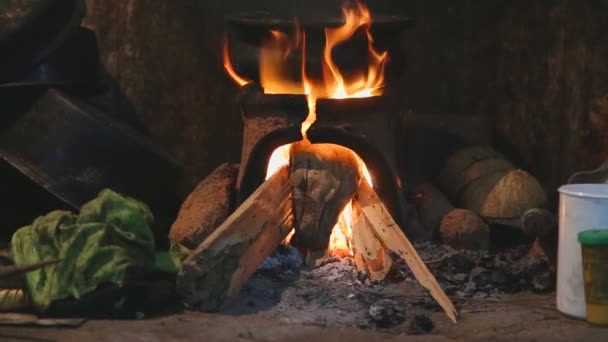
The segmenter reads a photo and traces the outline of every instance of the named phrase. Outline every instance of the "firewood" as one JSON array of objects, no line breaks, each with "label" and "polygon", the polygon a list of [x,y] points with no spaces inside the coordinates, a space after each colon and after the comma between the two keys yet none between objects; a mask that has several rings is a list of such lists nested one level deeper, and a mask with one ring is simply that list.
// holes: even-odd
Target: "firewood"
[{"label": "firewood", "polygon": [[371,281],[383,281],[390,270],[393,263],[392,259],[376,236],[367,218],[363,214],[359,204],[357,200],[353,201],[352,226],[353,247],[355,255],[355,263],[358,270],[366,273]]},{"label": "firewood", "polygon": [[220,166],[200,183],[184,202],[181,207],[177,218],[170,229],[169,238],[172,242],[177,242],[187,247],[192,249],[196,247],[218,227],[229,216],[232,193],[235,187],[238,168],[238,164],[231,164],[225,163]]},{"label": "firewood", "polygon": [[291,188],[289,180],[289,171],[286,166],[266,181],[232,214],[206,239],[201,243],[185,261],[178,275],[177,289],[188,305],[207,311],[219,310],[225,302],[234,297],[263,262],[289,234],[293,227]]},{"label": "firewood", "polygon": [[442,241],[455,248],[474,249],[485,249],[489,248],[490,242],[490,231],[488,226],[477,214],[470,210],[454,208],[443,193],[436,188],[433,184],[427,182],[420,184],[414,188],[414,194],[413,199],[423,222],[433,233],[433,237],[439,236]]},{"label": "firewood", "polygon": [[539,208],[534,208],[525,212],[521,217],[521,228],[524,233],[530,237],[543,238],[549,235],[557,230],[557,222],[554,214],[545,209]]},{"label": "firewood", "polygon": [[458,193],[473,180],[485,175],[499,171],[510,165],[504,156],[489,146],[472,146],[460,150],[451,155],[444,163],[437,180],[440,188],[454,203],[458,198]]},{"label": "firewood", "polygon": [[543,206],[547,199],[546,194],[537,179],[526,172],[520,169],[504,172],[499,172],[488,175],[471,183],[463,190],[460,203],[456,203],[464,208],[472,210],[485,218],[519,218],[527,210]]},{"label": "firewood", "polygon": [[507,171],[515,169],[514,165],[505,159],[499,159],[494,158],[477,161],[473,163],[459,174],[457,174],[451,183],[450,196],[455,199],[465,187],[471,183],[488,175],[503,171]]},{"label": "firewood", "polygon": [[385,248],[395,253],[405,260],[415,277],[422,286],[429,291],[431,295],[445,311],[448,316],[453,322],[457,321],[457,312],[452,302],[447,296],[433,275],[429,270],[420,257],[414,247],[394,220],[373,189],[366,181],[361,181],[358,189],[357,198],[363,214],[369,222],[376,236]]},{"label": "firewood", "polygon": [[329,144],[312,144],[306,141],[292,144],[291,157],[291,183],[293,187],[293,209],[296,231],[291,241],[293,245],[303,249],[316,250],[323,250],[327,248],[332,229],[338,221],[340,214],[356,192],[361,176],[359,160],[355,153],[348,149],[337,145]]},{"label": "firewood", "polygon": [[436,238],[439,232],[439,227],[442,220],[450,211],[454,210],[453,206],[442,192],[429,182],[425,182],[414,187],[413,192],[412,199],[420,215],[420,218],[424,226],[431,231],[431,238]]},{"label": "firewood", "polygon": [[490,248],[490,229],[487,223],[471,210],[463,209],[452,209],[442,220],[440,226],[440,232],[441,240],[452,247],[459,249],[474,249],[478,250]]}]

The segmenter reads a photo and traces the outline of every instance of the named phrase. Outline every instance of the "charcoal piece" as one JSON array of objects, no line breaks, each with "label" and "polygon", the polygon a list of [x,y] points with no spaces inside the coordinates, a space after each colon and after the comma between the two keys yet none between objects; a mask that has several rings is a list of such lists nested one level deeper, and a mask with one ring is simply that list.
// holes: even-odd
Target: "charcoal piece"
[{"label": "charcoal piece", "polygon": [[534,275],[531,280],[531,283],[533,287],[533,291],[537,293],[546,293],[554,290],[555,286],[555,275],[548,271],[542,273]]},{"label": "charcoal piece", "polygon": [[454,254],[448,258],[446,264],[449,270],[454,273],[469,273],[475,266],[475,261],[463,254]]},{"label": "charcoal piece", "polygon": [[384,328],[392,327],[401,323],[405,320],[405,310],[403,306],[395,300],[387,299],[383,299],[376,302],[371,305],[369,311],[369,315],[373,322],[378,326]]},{"label": "charcoal piece", "polygon": [[510,281],[512,277],[511,276],[507,271],[500,269],[496,269],[491,272],[489,276],[489,280],[493,283],[499,286],[500,286],[504,285]]},{"label": "charcoal piece", "polygon": [[422,334],[430,333],[434,328],[434,325],[432,321],[428,316],[424,315],[416,315],[412,320],[410,323],[410,327],[413,331],[413,333]]}]

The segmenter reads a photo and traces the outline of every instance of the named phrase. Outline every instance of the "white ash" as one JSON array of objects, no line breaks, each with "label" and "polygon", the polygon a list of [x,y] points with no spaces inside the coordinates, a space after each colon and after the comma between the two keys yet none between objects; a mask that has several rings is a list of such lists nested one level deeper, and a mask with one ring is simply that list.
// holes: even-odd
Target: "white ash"
[{"label": "white ash", "polygon": [[303,260],[301,255],[298,250],[294,248],[289,246],[281,245],[273,255],[272,255],[263,262],[258,271],[270,271],[278,269],[288,269],[296,271],[302,266]]},{"label": "white ash", "polygon": [[[418,326],[414,319],[442,311],[435,301],[427,294],[415,280],[405,262],[397,261],[386,279],[379,284],[365,285],[368,281],[360,277],[350,259],[334,260],[314,269],[302,268],[302,258],[295,248],[282,245],[271,257],[266,260],[234,301],[225,308],[224,312],[232,314],[251,314],[256,313],[280,319],[285,322],[326,326],[355,326],[365,329],[377,329],[393,333],[411,333],[413,326]],[[416,249],[448,294],[458,300],[454,303],[458,306],[465,300],[483,300],[487,298],[498,298],[503,294],[538,289],[551,283],[551,278],[545,265],[528,255],[529,245],[502,252],[474,251],[457,251],[447,246],[430,243],[416,244]],[[369,309],[385,299],[392,300],[390,309],[385,319],[373,318]],[[421,331],[429,330],[415,328]]]}]

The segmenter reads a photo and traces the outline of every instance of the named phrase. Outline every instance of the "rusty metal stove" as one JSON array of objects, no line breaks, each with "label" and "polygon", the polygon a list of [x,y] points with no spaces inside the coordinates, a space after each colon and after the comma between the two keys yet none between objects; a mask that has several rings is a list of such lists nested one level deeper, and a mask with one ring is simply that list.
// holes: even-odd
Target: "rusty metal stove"
[{"label": "rusty metal stove", "polygon": [[[317,120],[308,131],[308,138],[313,143],[329,143],[341,145],[354,151],[362,158],[371,174],[374,187],[399,225],[409,221],[408,217],[412,211],[401,190],[397,167],[396,146],[400,115],[400,111],[392,105],[391,86],[403,71],[405,58],[400,48],[399,33],[413,22],[403,17],[375,15],[372,27],[375,48],[389,52],[389,60],[386,66],[385,90],[383,96],[342,99],[317,99]],[[241,108],[244,126],[242,155],[237,184],[237,203],[242,203],[264,180],[269,160],[274,150],[282,145],[302,140],[300,128],[308,113],[307,99],[304,95],[265,94],[259,85],[251,83],[241,89],[237,100]],[[266,14],[256,15],[243,15],[229,18],[227,34],[229,43],[230,59],[237,73],[251,79],[258,79],[259,50],[264,36],[272,29],[288,32],[293,29],[294,23],[292,19],[271,18]],[[343,21],[339,18],[329,18],[322,21],[300,21],[298,26],[306,31],[306,70],[313,74],[321,70],[320,58],[324,43],[323,28],[339,26]],[[367,41],[355,38],[352,42],[336,51],[334,57],[346,75],[362,63],[356,57],[367,54]],[[299,72],[301,59],[293,61],[294,73]]]},{"label": "rusty metal stove", "polygon": [[[308,131],[308,138],[313,143],[331,143],[346,147],[357,153],[365,163],[371,174],[374,187],[396,219],[399,217],[401,197],[399,189],[395,147],[398,113],[387,106],[383,97],[354,99],[320,99],[317,103],[317,120]],[[300,128],[302,121],[306,118],[308,110],[306,98],[302,95],[266,95],[257,85],[251,84],[242,89],[239,99],[242,109],[244,124],[243,146],[240,169],[237,182],[239,203],[246,199],[264,180],[269,160],[273,151],[282,145],[302,140]]]}]

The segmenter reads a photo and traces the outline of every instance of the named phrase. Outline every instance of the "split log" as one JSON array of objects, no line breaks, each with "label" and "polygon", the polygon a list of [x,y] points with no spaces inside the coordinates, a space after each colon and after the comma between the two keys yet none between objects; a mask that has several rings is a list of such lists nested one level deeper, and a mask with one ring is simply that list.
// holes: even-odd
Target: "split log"
[{"label": "split log", "polygon": [[331,232],[344,208],[352,198],[356,191],[361,178],[360,163],[355,153],[348,149],[337,145],[329,144],[312,144],[306,141],[301,141],[292,145],[291,156],[291,173],[290,177],[293,188],[293,209],[295,225],[295,233],[291,241],[294,246],[307,250],[325,250],[328,246]]},{"label": "split log", "polygon": [[447,214],[442,220],[440,226],[440,235],[443,242],[457,249],[465,249],[482,250],[489,249],[491,244],[490,229],[487,223],[473,211],[466,209],[454,209]]},{"label": "split log", "polygon": [[445,161],[437,179],[440,189],[455,203],[459,200],[458,196],[462,189],[475,180],[490,174],[507,169],[513,169],[514,167],[504,156],[489,146],[473,146],[459,150],[453,154]]},{"label": "split log", "polygon": [[264,261],[288,235],[293,227],[293,222],[289,170],[285,167],[276,173],[259,187],[225,222],[197,247],[185,261],[178,275],[177,289],[187,304],[205,311],[219,310],[225,302],[236,296],[242,287]]},{"label": "split log", "polygon": [[225,163],[220,166],[200,183],[184,202],[181,207],[178,215],[170,230],[169,239],[173,242],[177,242],[191,249],[195,248],[219,226],[228,216],[230,212],[230,205],[232,196],[236,183],[238,168],[238,164],[233,164]]},{"label": "split log", "polygon": [[462,149],[455,153],[447,159],[438,177],[438,183],[440,188],[456,206],[472,210],[487,219],[514,220],[519,220],[526,210],[543,206],[547,200],[547,196],[537,179],[525,171],[518,169],[500,153],[488,146],[475,146]]},{"label": "split log", "polygon": [[412,196],[424,225],[431,231],[434,238],[438,235],[442,241],[455,248],[474,249],[486,249],[490,247],[490,230],[488,226],[481,217],[471,210],[454,208],[445,195],[429,182],[420,184],[414,188],[414,195]]},{"label": "split log", "polygon": [[541,186],[538,180],[525,171],[519,169],[503,172],[493,173],[475,181],[470,184],[463,190],[459,206],[472,210],[485,218],[496,218],[500,219],[511,218],[520,218],[527,210],[543,206],[547,199],[546,193]]},{"label": "split log", "polygon": [[366,273],[371,281],[379,281],[384,280],[390,269],[393,263],[392,259],[376,236],[370,223],[363,213],[358,201],[353,201],[352,224],[352,232],[354,256],[356,266],[359,271]]},{"label": "split log", "polygon": [[357,199],[361,207],[361,211],[369,222],[376,236],[385,248],[395,253],[405,260],[420,285],[429,291],[431,295],[445,311],[448,316],[453,322],[457,321],[457,312],[453,304],[422,260],[413,246],[401,229],[395,222],[386,208],[382,203],[379,197],[372,188],[366,181],[362,181],[357,192]]},{"label": "split log", "polygon": [[444,194],[440,191],[432,184],[428,182],[424,182],[414,187],[411,197],[418,211],[422,223],[427,229],[431,231],[432,240],[436,238],[438,234],[441,221],[448,213],[454,209],[453,205],[449,201]]}]

